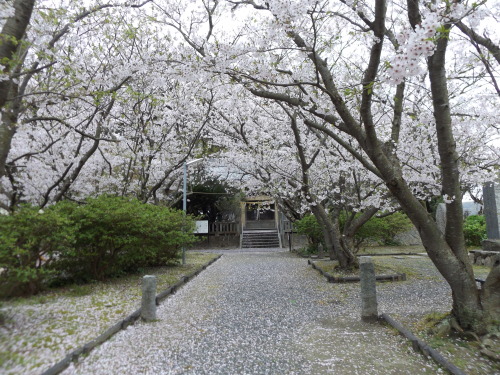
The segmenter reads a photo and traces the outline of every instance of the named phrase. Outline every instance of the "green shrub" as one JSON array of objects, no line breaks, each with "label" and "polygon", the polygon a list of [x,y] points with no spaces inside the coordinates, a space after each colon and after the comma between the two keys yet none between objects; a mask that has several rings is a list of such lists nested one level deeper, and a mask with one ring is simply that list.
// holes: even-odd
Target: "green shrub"
[{"label": "green shrub", "polygon": [[57,210],[49,209],[41,212],[38,207],[22,206],[13,214],[0,216],[0,296],[7,297],[11,296],[37,293],[46,285],[54,273],[52,266],[58,259],[59,255],[69,250],[74,244],[74,231],[71,223],[67,217],[61,215]]},{"label": "green shrub", "polygon": [[356,233],[355,237],[358,243],[369,240],[379,243],[381,245],[397,245],[394,240],[395,235],[408,230],[412,227],[412,223],[404,213],[396,212],[392,214],[381,218],[373,217],[364,224]]},{"label": "green shrub", "polygon": [[178,251],[183,244],[188,245],[196,240],[193,234],[194,221],[189,217],[184,217],[183,212],[142,203],[136,199],[108,196],[101,196],[97,198],[89,198],[84,205],[74,207],[69,214],[71,221],[77,224],[79,230],[75,234],[75,248],[62,255],[58,266],[59,270],[68,275],[74,281],[102,280],[106,278],[118,276],[129,272],[133,272],[142,267],[164,264],[178,257]]},{"label": "green shrub", "polygon": [[467,247],[468,246],[481,246],[483,240],[487,238],[486,229],[486,221],[485,216],[481,215],[470,215],[465,219],[464,226],[464,234]]},{"label": "green shrub", "polygon": [[195,241],[193,219],[184,215],[182,211],[142,203],[137,200],[110,196],[101,196],[97,198],[89,198],[84,205],[68,202],[61,202],[41,212],[37,207],[23,206],[12,215],[0,216],[0,297],[35,294],[48,284],[54,285],[103,279],[117,276],[149,266],[156,266],[171,263],[179,257],[179,251],[182,245],[188,246]]},{"label": "green shrub", "polygon": [[[395,245],[394,238],[398,233],[405,231],[411,228],[412,224],[408,217],[402,213],[398,212],[381,218],[373,217],[364,224],[355,234],[355,242],[357,246],[366,241],[376,242],[382,245]],[[310,214],[299,220],[294,223],[294,227],[298,234],[306,235],[310,244],[307,250],[316,249],[319,244],[323,242],[323,236],[321,228],[314,215]],[[339,222],[341,232],[343,232],[346,219],[346,215],[341,213]]]},{"label": "green shrub", "polygon": [[323,242],[323,235],[321,227],[314,215],[308,214],[301,219],[294,222],[294,227],[297,233],[301,235],[305,235],[309,241],[309,245],[306,250],[310,253],[317,251],[318,245]]}]

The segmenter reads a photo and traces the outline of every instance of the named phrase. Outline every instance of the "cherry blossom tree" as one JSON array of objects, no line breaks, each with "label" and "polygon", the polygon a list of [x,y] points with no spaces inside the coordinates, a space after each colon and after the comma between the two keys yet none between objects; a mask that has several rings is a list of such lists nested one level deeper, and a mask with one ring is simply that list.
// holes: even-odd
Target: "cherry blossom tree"
[{"label": "cherry blossom tree", "polygon": [[[395,200],[418,230],[428,255],[452,288],[454,317],[463,328],[484,334],[499,317],[499,301],[494,291],[500,282],[500,263],[495,265],[481,292],[477,288],[463,236],[462,191],[491,178],[499,153],[490,141],[497,137],[499,45],[492,32],[497,26],[499,2],[396,0],[357,1],[301,0],[171,0],[107,4],[81,9],[65,5],[36,9],[25,41],[5,55],[14,63],[3,67],[2,80],[12,87],[2,105],[1,144],[9,175],[2,180],[5,200],[15,201],[19,194],[53,200],[111,190],[139,195],[141,199],[158,201],[175,184],[177,167],[194,152],[199,138],[212,139],[250,177],[249,188],[282,190],[280,197],[298,199],[309,209],[332,208],[357,193],[350,181],[349,167],[366,180],[367,202],[358,204],[369,211]],[[447,227],[443,235],[421,201],[440,195],[447,205]],[[331,247],[339,257],[341,235],[330,228]],[[369,189],[391,192],[391,200]],[[252,106],[249,94],[260,102]],[[14,16],[11,9],[4,26]],[[238,147],[248,152],[237,155]],[[335,179],[327,176],[334,169]]]},{"label": "cherry blossom tree", "polygon": [[[145,202],[149,201],[158,202],[178,194],[178,183],[183,162],[197,151],[199,139],[203,134],[210,117],[212,94],[209,90],[200,90],[198,82],[193,83],[186,79],[190,72],[170,46],[171,40],[141,12],[147,2],[97,5],[82,10],[73,2],[56,6],[42,6],[35,11],[30,30],[24,64],[29,67],[21,87],[18,110],[12,113],[11,124],[17,123],[16,131],[9,140],[9,157],[6,170],[8,179],[3,179],[3,207],[12,209],[21,200],[43,205],[64,199],[80,199],[89,195],[107,193],[134,195]],[[3,120],[2,126],[10,126]]]},{"label": "cherry blossom tree", "polygon": [[[474,2],[374,1],[271,1],[236,0],[217,5],[218,13],[212,12],[208,1],[200,2],[196,20],[178,17],[166,23],[174,27],[193,49],[192,59],[200,61],[200,68],[224,74],[256,96],[281,103],[299,114],[307,126],[325,134],[351,153],[362,165],[381,180],[419,231],[424,245],[431,259],[450,285],[453,295],[453,314],[462,328],[485,333],[490,323],[498,320],[498,302],[493,291],[499,283],[500,263],[494,267],[482,291],[478,290],[463,238],[463,221],[461,184],[475,167],[462,162],[457,144],[458,135],[480,123],[486,137],[480,150],[485,157],[495,156],[488,144],[495,130],[495,108],[498,104],[498,40],[490,39],[498,14],[498,2]],[[447,205],[447,226],[444,236],[420,201],[428,195],[441,195]],[[229,10],[236,22],[219,34],[213,20]],[[491,160],[483,160],[476,176],[486,179],[492,177]],[[427,149],[431,160],[421,157]]]},{"label": "cherry blossom tree", "polygon": [[[217,144],[223,149],[224,163],[233,165],[244,178],[233,181],[241,188],[246,189],[252,193],[272,195],[285,211],[293,212],[292,216],[299,218],[311,211],[323,228],[324,240],[332,259],[338,259],[341,266],[345,268],[355,267],[357,263],[355,243],[355,235],[362,225],[380,210],[391,210],[395,208],[387,197],[387,190],[374,174],[362,168],[358,161],[323,134],[306,126],[301,118],[280,105],[257,98],[248,97],[246,92],[245,107],[230,111],[225,110],[233,107],[229,103],[226,109],[223,101],[219,102],[218,110],[225,114],[221,116],[220,122],[228,125],[218,130]],[[232,90],[231,97],[242,95],[241,91]],[[341,218],[346,218],[341,226]]]},{"label": "cherry blossom tree", "polygon": [[[482,55],[495,55],[497,42],[475,38],[470,31],[465,39],[461,29],[455,25],[473,18],[494,20],[492,11],[482,4],[448,3],[427,4],[412,0],[404,4],[379,0],[373,5],[363,2],[314,2],[286,5],[282,1],[258,2],[233,2],[235,7],[267,12],[267,26],[280,36],[268,40],[266,48],[254,48],[255,61],[268,65],[266,69],[243,69],[242,66],[256,66],[247,62],[231,69],[234,77],[255,95],[280,102],[303,112],[307,126],[327,134],[345,147],[380,178],[418,229],[429,256],[450,285],[453,293],[453,313],[461,327],[484,333],[488,323],[498,319],[494,289],[499,281],[499,264],[494,267],[482,293],[478,290],[464,243],[461,183],[461,163],[456,144],[456,134],[461,118],[475,116],[492,129],[491,109],[482,110],[486,103],[495,103],[498,99],[495,83],[494,61],[481,59],[468,68],[458,56],[478,48]],[[439,187],[447,205],[447,227],[443,236],[419,199],[425,191],[413,189],[399,154],[399,143],[415,141],[401,138],[403,129],[416,123],[432,127],[433,137],[426,140],[435,149],[438,178],[434,178],[434,188]],[[410,113],[411,102],[417,99],[411,92],[418,86],[424,87],[427,94],[423,112]],[[339,137],[339,132],[347,135],[364,151],[360,155]],[[481,100],[482,106],[468,104],[469,113],[457,112],[465,107],[464,101]],[[334,35],[349,36],[349,45],[335,41]],[[463,53],[453,55],[460,47]],[[466,44],[472,38],[474,46]],[[454,72],[447,76],[447,70]]]}]

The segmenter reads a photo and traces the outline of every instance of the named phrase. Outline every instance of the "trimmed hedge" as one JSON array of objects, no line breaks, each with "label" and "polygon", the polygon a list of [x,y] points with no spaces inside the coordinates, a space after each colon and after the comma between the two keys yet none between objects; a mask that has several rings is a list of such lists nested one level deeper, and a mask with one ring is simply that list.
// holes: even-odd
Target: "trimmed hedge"
[{"label": "trimmed hedge", "polygon": [[53,266],[59,256],[71,250],[75,242],[73,224],[68,217],[62,216],[53,210],[48,210],[42,213],[37,207],[23,206],[12,215],[0,215],[0,296],[28,295],[37,293],[43,286],[47,280],[53,277],[56,273]]},{"label": "trimmed hedge", "polygon": [[141,203],[137,199],[109,196],[101,196],[96,198],[89,198],[84,205],[68,202],[61,202],[41,212],[37,207],[26,206],[22,207],[12,215],[0,217],[0,296],[4,297],[37,293],[50,283],[85,282],[119,276],[145,267],[163,265],[178,259],[180,247],[190,245],[196,240],[193,234],[194,222],[191,217],[185,217],[182,211]]}]

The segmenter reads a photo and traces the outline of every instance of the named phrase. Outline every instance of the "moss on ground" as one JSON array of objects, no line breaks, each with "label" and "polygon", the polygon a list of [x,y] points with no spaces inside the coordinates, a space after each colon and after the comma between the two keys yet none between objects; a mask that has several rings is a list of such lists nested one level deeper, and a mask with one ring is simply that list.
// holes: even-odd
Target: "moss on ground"
[{"label": "moss on ground", "polygon": [[413,246],[371,246],[363,248],[358,252],[358,255],[387,254],[394,254],[403,253],[410,254],[425,253],[425,248],[420,245],[415,245]]},{"label": "moss on ground", "polygon": [[437,350],[450,361],[469,375],[479,375],[500,374],[500,363],[496,363],[484,357],[480,353],[480,344],[477,340],[471,339],[466,339],[453,333],[443,335],[438,327],[450,317],[450,313],[431,313],[424,316],[423,318],[413,325],[412,329],[416,335],[433,348]]},{"label": "moss on ground", "polygon": [[[374,259],[375,274],[379,275],[386,274],[399,274],[406,273],[407,277],[413,276],[417,277],[421,275],[411,267],[403,264],[387,264],[384,262],[384,258],[391,258],[389,257],[378,257]],[[358,276],[360,271],[356,269],[347,270],[343,270],[339,268],[338,261],[324,260],[319,260],[314,262],[316,266],[329,274],[335,277],[339,277]]]}]

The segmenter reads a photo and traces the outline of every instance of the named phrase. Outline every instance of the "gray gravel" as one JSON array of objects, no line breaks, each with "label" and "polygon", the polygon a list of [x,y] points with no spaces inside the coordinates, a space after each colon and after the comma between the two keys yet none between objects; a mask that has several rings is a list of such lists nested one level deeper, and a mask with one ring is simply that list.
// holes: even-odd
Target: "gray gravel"
[{"label": "gray gravel", "polygon": [[[307,260],[270,249],[264,252],[260,249],[246,252],[234,251],[225,253],[223,257],[160,306],[157,313],[158,321],[151,323],[138,323],[121,332],[76,364],[67,369],[64,374],[279,374],[433,374],[442,372],[435,365],[412,351],[407,342],[382,326],[360,322],[359,284],[330,284],[307,264]],[[436,286],[443,282],[430,278],[424,288],[415,287],[410,283],[383,284],[380,305],[384,312],[433,309],[437,306],[424,306],[420,292],[430,291],[445,309],[447,290]],[[404,286],[412,288],[408,299],[400,297],[408,293]]]},{"label": "gray gravel", "polygon": [[409,268],[412,273],[408,278],[408,282],[384,283],[377,284],[378,298],[381,311],[389,313],[403,323],[408,323],[414,321],[413,317],[421,317],[426,314],[432,312],[447,312],[451,311],[452,301],[451,289],[427,256],[398,257],[388,256],[390,257],[373,257],[374,262],[398,269],[402,266]]}]

